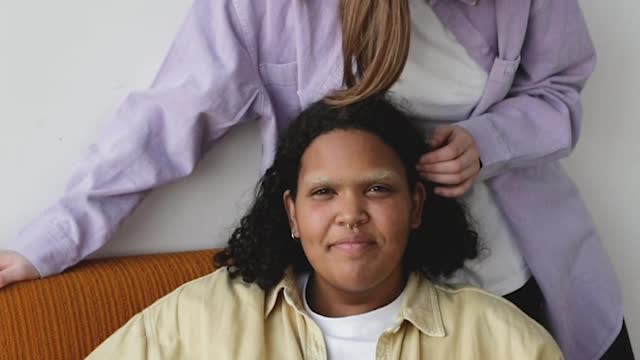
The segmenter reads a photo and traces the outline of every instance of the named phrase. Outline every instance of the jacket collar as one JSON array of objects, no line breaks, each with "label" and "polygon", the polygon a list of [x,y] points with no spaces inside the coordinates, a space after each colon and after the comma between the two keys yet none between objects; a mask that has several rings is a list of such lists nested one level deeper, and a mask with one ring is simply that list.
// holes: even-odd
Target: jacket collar
[{"label": "jacket collar", "polygon": [[[442,337],[446,336],[441,312],[435,287],[430,281],[420,274],[412,273],[410,275],[405,288],[405,297],[399,315],[398,321],[391,331],[394,333],[399,330],[403,321],[407,321],[411,323],[418,329],[426,335],[434,337]],[[280,297],[284,297],[283,305],[293,307],[297,313],[307,317],[296,282],[296,276],[290,267],[286,272],[284,278],[271,290],[267,294],[265,305],[265,320],[274,309]]]}]

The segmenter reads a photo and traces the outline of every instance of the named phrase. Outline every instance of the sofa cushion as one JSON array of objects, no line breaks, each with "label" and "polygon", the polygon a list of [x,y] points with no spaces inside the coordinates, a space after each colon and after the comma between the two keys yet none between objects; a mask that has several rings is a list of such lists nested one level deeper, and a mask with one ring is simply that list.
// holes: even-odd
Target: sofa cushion
[{"label": "sofa cushion", "polygon": [[82,359],[110,335],[123,325],[134,315],[184,283],[207,274],[215,270],[212,258],[216,250],[203,250],[190,252],[135,256],[84,261],[57,276],[15,284],[0,290],[0,359]]}]

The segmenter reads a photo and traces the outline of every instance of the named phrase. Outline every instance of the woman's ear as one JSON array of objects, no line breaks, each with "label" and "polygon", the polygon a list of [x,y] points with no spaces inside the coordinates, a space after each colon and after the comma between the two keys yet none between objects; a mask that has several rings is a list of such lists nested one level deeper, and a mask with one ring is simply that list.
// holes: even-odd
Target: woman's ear
[{"label": "woman's ear", "polygon": [[287,213],[288,219],[290,225],[292,237],[299,238],[300,236],[296,218],[295,200],[292,195],[290,190],[286,190],[283,194],[283,201],[285,209]]},{"label": "woman's ear", "polygon": [[410,224],[412,229],[416,229],[421,225],[424,203],[427,199],[426,198],[426,190],[423,184],[419,180],[415,186],[412,196],[412,203],[411,220]]}]

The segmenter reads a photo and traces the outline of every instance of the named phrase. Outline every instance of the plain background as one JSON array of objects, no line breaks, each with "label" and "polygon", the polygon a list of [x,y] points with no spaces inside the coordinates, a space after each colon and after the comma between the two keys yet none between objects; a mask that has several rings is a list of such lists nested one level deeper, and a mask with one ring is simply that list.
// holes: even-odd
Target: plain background
[{"label": "plain background", "polygon": [[[63,0],[1,0],[0,5],[0,218],[0,248],[14,238],[21,228],[61,194],[70,172],[125,96],[132,90],[147,88],[190,4],[190,0],[135,0],[99,1]],[[640,29],[640,2],[633,0],[604,1],[582,0],[582,6],[599,54],[599,67],[584,92],[585,114],[580,144],[565,165],[581,190],[609,253],[623,287],[627,320],[635,352],[640,356],[640,282],[635,280],[640,268],[640,228],[638,224],[640,200],[640,152],[638,110],[640,99],[640,41],[636,40]],[[247,125],[232,131],[207,155],[193,176],[152,193],[98,256],[216,247],[223,244],[252,195],[252,187],[259,175],[260,144],[256,125]]]}]

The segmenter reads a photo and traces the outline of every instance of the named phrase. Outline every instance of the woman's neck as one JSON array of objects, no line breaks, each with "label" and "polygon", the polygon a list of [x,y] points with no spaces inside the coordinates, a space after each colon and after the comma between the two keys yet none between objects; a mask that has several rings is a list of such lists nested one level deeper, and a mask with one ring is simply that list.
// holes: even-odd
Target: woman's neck
[{"label": "woman's neck", "polygon": [[336,287],[325,281],[314,273],[311,273],[307,286],[306,295],[309,306],[314,312],[327,317],[342,317],[356,315],[366,313],[382,307],[394,301],[402,292],[406,284],[406,280],[402,269],[400,268],[379,284],[370,289],[359,291],[350,291]]}]

